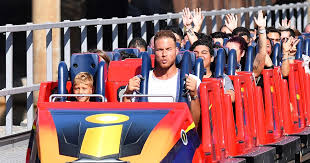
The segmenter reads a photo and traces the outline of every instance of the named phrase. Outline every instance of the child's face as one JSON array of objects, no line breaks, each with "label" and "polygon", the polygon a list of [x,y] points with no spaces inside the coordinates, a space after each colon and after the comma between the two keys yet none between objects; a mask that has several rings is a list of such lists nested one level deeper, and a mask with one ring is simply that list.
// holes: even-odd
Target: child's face
[{"label": "child's face", "polygon": [[[93,89],[92,86],[89,85],[84,83],[78,83],[74,85],[73,89],[73,93],[76,94],[91,94],[93,93]],[[89,102],[90,97],[80,96],[81,97],[76,97],[76,99],[80,102]]]}]

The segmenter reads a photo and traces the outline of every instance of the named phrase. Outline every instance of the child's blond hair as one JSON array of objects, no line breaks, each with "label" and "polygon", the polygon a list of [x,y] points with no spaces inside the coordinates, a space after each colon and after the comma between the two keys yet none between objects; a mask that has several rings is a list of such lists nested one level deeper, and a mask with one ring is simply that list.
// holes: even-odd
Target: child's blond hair
[{"label": "child's blond hair", "polygon": [[81,72],[79,73],[75,76],[73,86],[77,84],[82,83],[90,86],[93,87],[93,79],[92,75],[86,72]]}]

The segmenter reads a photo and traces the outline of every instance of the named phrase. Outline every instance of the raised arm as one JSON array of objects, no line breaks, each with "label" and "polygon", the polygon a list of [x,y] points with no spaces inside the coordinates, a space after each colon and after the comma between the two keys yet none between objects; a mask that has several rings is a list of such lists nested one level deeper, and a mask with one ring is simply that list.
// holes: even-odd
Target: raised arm
[{"label": "raised arm", "polygon": [[201,26],[203,22],[203,18],[204,20],[201,10],[201,8],[198,8],[194,9],[193,23],[194,25],[193,31],[198,33],[199,31],[200,33]]},{"label": "raised arm", "polygon": [[292,37],[288,38],[290,39],[284,41],[282,44],[282,55],[283,53],[282,61],[281,70],[283,77],[285,77],[289,75],[290,68],[289,65],[293,63],[294,63],[295,56],[297,51],[297,44],[298,44],[300,40]]},{"label": "raised arm", "polygon": [[199,40],[197,39],[199,38],[195,35],[194,30],[192,27],[193,17],[190,12],[189,8],[185,8],[184,7],[182,16],[184,27],[185,25],[185,29],[189,40],[192,45],[195,41]]},{"label": "raised arm", "polygon": [[267,43],[266,28],[265,30],[266,24],[266,17],[264,17],[262,11],[260,11],[258,12],[258,16],[256,19],[254,16],[254,20],[258,27],[259,37],[259,52],[256,56],[254,60],[253,67],[253,72],[256,78],[257,77],[261,74],[261,73],[264,68],[266,56],[267,55]]},{"label": "raised arm", "polygon": [[230,30],[231,34],[236,27],[237,29],[238,23],[238,19],[237,15],[231,14],[227,14],[225,17],[225,23],[226,27]]}]

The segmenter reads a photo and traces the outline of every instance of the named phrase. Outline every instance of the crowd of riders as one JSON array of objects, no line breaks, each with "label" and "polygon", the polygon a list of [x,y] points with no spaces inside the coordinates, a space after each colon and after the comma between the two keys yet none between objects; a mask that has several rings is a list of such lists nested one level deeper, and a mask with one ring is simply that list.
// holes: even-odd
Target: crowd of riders
[{"label": "crowd of riders", "polygon": [[[284,18],[278,28],[271,26],[267,26],[266,16],[260,10],[255,18],[254,16],[255,28],[251,29],[239,26],[238,16],[233,14],[226,14],[224,23],[219,31],[209,34],[203,33],[201,29],[204,19],[200,8],[195,9],[191,12],[188,8],[183,9],[182,18],[184,29],[182,29],[177,26],[168,26],[156,33],[150,40],[149,46],[143,38],[133,38],[129,43],[128,48],[138,48],[140,52],[147,51],[148,48],[152,48],[155,55],[155,67],[149,73],[149,81],[148,94],[167,94],[176,97],[178,88],[177,83],[179,72],[180,71],[175,62],[177,53],[182,50],[186,49],[193,52],[197,58],[202,58],[205,70],[204,78],[215,78],[215,61],[216,55],[215,51],[221,47],[229,51],[233,49],[236,51],[236,62],[237,60],[236,72],[244,71],[247,50],[249,46],[256,47],[257,51],[253,63],[252,69],[257,85],[263,87],[263,80],[262,71],[265,69],[273,69],[274,65],[272,60],[273,50],[276,44],[280,44],[282,52],[282,58],[279,57],[282,77],[287,79],[290,69],[290,64],[294,62],[300,36],[307,37],[294,27],[295,22],[285,19]],[[185,81],[185,88],[189,91],[190,99],[190,108],[194,122],[198,126],[200,118],[199,84],[202,82],[196,75],[188,74]],[[88,94],[93,93],[92,77],[87,74],[81,74],[76,76],[73,86],[73,92],[77,94]],[[124,94],[133,94],[139,92],[140,86],[141,76],[135,76],[128,80],[128,84],[123,91]],[[223,74],[224,92],[230,96],[233,103],[235,100],[235,93],[233,84],[229,77]],[[100,50],[92,50],[90,52],[96,53],[109,65],[110,59],[104,51]],[[149,98],[149,102],[171,102],[171,99],[163,97],[164,98]],[[137,58],[136,55],[125,52],[121,52],[121,59],[132,58]],[[136,99],[129,97],[124,97],[123,102],[132,102]],[[306,25],[303,33],[310,33],[310,25]],[[76,101],[89,101],[89,98],[79,97]]]}]

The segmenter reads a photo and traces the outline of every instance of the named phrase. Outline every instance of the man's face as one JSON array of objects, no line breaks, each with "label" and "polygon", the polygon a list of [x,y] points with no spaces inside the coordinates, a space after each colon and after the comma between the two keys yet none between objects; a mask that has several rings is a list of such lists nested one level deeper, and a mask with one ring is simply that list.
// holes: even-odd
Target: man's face
[{"label": "man's face", "polygon": [[[74,84],[73,91],[74,94],[91,94],[93,93],[93,89],[92,86],[88,85],[90,84],[80,83],[76,83],[78,84]],[[77,97],[75,98],[80,102],[89,102],[90,97],[82,96]]]},{"label": "man's face", "polygon": [[267,35],[267,37],[271,39],[272,40],[274,45],[277,43],[281,44],[280,43],[280,40],[281,38],[279,33],[275,32],[269,32]]},{"label": "man's face", "polygon": [[240,44],[235,42],[229,42],[226,44],[226,48],[230,49],[228,50],[235,49],[236,51],[237,59],[237,63],[240,63],[241,59],[244,55],[244,50],[243,52],[240,48]]},{"label": "man's face", "polygon": [[205,68],[206,68],[210,67],[211,61],[212,63],[214,58],[211,56],[210,52],[209,47],[208,47],[204,45],[199,45],[197,46],[196,46],[194,50],[193,50],[196,55],[196,57],[199,57],[203,59],[204,67]]},{"label": "man's face", "polygon": [[175,66],[176,55],[178,52],[176,45],[176,44],[172,38],[164,37],[160,38],[155,41],[155,58],[156,66],[158,66],[158,68],[164,69],[168,69],[173,66]]},{"label": "man's face", "polygon": [[284,40],[289,39],[290,36],[290,32],[288,31],[281,31],[281,40],[284,41]]},{"label": "man's face", "polygon": [[219,42],[221,47],[223,47],[223,42],[224,42],[223,38],[212,38],[215,45],[216,42]]}]

